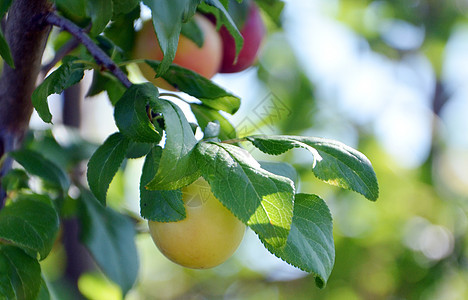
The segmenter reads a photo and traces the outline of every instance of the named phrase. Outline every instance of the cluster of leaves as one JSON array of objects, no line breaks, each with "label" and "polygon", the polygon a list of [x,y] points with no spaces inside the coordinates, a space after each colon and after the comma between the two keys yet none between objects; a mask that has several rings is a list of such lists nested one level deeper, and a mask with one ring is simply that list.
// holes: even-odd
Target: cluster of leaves
[{"label": "cluster of leaves", "polygon": [[[318,195],[300,194],[296,189],[298,174],[286,163],[260,163],[242,147],[241,142],[249,142],[267,154],[278,155],[294,148],[304,148],[315,157],[311,170],[320,180],[360,193],[370,200],[376,200],[378,196],[377,180],[369,160],[361,153],[339,142],[317,138],[293,136],[252,136],[238,137],[235,129],[221,113],[235,114],[240,105],[240,99],[219,86],[189,70],[171,64],[182,26],[198,9],[214,13],[219,24],[224,24],[235,38],[238,49],[242,44],[242,39],[227,10],[227,1],[205,0],[143,0],[151,10],[155,29],[165,56],[163,61],[146,61],[161,77],[181,91],[199,100],[189,104],[199,124],[190,124],[179,107],[150,83],[138,84],[125,88],[109,74],[96,71],[89,95],[106,90],[115,106],[114,118],[119,131],[111,135],[96,150],[89,160],[87,174],[89,190],[74,180],[73,187],[79,189],[79,196],[71,197],[69,191],[71,183],[66,171],[68,167],[88,158],[87,153],[65,155],[68,145],[58,143],[50,134],[46,135],[47,147],[37,146],[41,142],[37,138],[23,149],[10,154],[25,170],[15,169],[3,178],[3,186],[9,196],[9,203],[0,213],[0,272],[8,275],[0,279],[0,293],[9,298],[32,299],[48,299],[47,287],[42,279],[38,261],[45,258],[52,249],[59,230],[60,218],[75,216],[82,222],[81,239],[105,274],[120,286],[124,295],[136,281],[138,266],[133,224],[126,216],[106,206],[107,191],[112,180],[126,159],[145,158],[140,183],[140,198],[141,216],[145,219],[164,222],[179,221],[186,217],[180,189],[202,176],[208,181],[215,196],[238,218],[254,231],[269,251],[292,265],[315,275],[318,287],[324,287],[334,265],[334,249],[331,215],[325,202]],[[128,53],[128,39],[123,39],[117,32],[126,28],[139,16],[139,1],[114,1],[56,0],[57,7],[77,24],[92,22],[90,35],[117,62],[124,62]],[[93,65],[87,53],[63,58],[61,66],[49,75],[33,94],[32,101],[40,117],[47,123],[53,120],[46,100],[49,95],[59,93],[82,79],[86,68]],[[272,18],[277,18],[282,7],[280,0],[258,1]],[[30,185],[29,176],[40,177],[42,183],[39,188]],[[196,129],[205,133],[200,141],[195,138]],[[52,161],[62,157],[60,166]]]},{"label": "cluster of leaves", "polygon": [[[74,168],[80,161],[87,160],[97,147],[83,140],[74,132],[67,132],[68,139],[57,142],[51,131],[35,132],[34,138],[27,138],[23,149],[8,154],[24,168],[11,170],[2,180],[2,186],[8,195],[8,203],[0,212],[0,271],[2,275],[0,282],[0,294],[8,299],[50,299],[47,286],[41,275],[40,261],[46,258],[57,242],[60,231],[60,224],[63,219],[77,218],[81,226],[80,240],[87,247],[97,263],[109,278],[119,284],[124,292],[128,291],[134,284],[138,268],[138,256],[134,240],[135,232],[134,225],[130,218],[108,207],[102,207],[91,192],[84,187],[73,185],[66,171],[70,168]],[[72,185],[80,190],[79,196],[71,197],[69,191]]]}]

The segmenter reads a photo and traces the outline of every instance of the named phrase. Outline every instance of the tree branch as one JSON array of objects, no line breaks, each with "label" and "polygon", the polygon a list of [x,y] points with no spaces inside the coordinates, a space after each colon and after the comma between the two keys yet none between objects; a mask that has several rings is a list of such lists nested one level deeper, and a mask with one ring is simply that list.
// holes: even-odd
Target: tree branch
[{"label": "tree branch", "polygon": [[113,73],[116,78],[128,89],[132,84],[129,80],[126,75],[111,59],[102,49],[98,47],[84,31],[83,29],[76,25],[72,22],[54,13],[50,13],[45,17],[45,21],[49,24],[56,26],[63,29],[67,31],[74,36],[77,40],[83,44],[94,58],[98,64]]},{"label": "tree branch", "polygon": [[71,40],[67,42],[64,46],[57,51],[54,57],[50,62],[46,64],[41,67],[41,72],[44,78],[50,70],[60,61],[68,54],[76,48],[80,44],[76,38],[72,38]]},{"label": "tree branch", "polygon": [[[15,0],[10,7],[5,24],[5,37],[9,45],[15,66],[14,70],[5,63],[0,81],[0,157],[7,152],[17,149],[21,143],[28,126],[33,109],[31,101],[31,95],[36,85],[36,81],[40,70],[42,57],[51,27],[44,22],[44,18],[52,9],[52,4],[47,0]],[[0,168],[0,178],[11,168],[12,160],[8,157]],[[4,205],[5,193],[0,188],[0,208]]]}]

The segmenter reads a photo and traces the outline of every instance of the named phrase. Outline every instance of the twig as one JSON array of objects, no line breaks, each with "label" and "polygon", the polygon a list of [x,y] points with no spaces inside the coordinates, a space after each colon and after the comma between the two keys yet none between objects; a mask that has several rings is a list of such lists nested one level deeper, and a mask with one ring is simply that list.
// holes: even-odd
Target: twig
[{"label": "twig", "polygon": [[84,31],[83,29],[76,25],[72,22],[52,12],[45,16],[45,22],[63,29],[67,31],[76,38],[79,42],[83,44],[94,58],[97,63],[114,74],[125,87],[129,88],[132,84],[126,75],[112,60],[102,49],[98,47]]},{"label": "twig", "polygon": [[45,77],[50,70],[61,60],[69,53],[76,48],[80,44],[78,40],[75,38],[73,38],[67,42],[63,47],[59,49],[54,57],[50,62],[43,66],[42,65],[41,72],[44,77]]},{"label": "twig", "polygon": [[[80,45],[79,41],[74,37],[72,37],[69,41],[62,46],[56,53],[54,57],[50,62],[45,65],[42,66],[41,69],[42,76],[45,77],[47,74],[56,64],[77,47]],[[89,33],[91,26],[87,26],[84,30],[85,33]]]}]

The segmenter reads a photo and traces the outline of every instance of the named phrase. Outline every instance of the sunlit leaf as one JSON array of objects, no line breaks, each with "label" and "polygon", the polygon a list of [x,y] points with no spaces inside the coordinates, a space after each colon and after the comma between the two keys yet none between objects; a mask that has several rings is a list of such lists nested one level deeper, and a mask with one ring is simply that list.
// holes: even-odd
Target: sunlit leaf
[{"label": "sunlit leaf", "polygon": [[319,138],[294,136],[266,136],[258,135],[246,137],[246,139],[253,143],[257,148],[266,153],[276,155],[283,153],[293,148],[302,148],[306,149],[312,153],[314,157],[314,162],[312,168],[314,175],[318,178],[330,184],[355,191],[363,195],[370,200],[377,201],[379,190],[376,175],[370,162],[365,155],[354,149],[342,143],[337,141]]},{"label": "sunlit leaf", "polygon": [[196,148],[202,175],[210,184],[213,194],[237,217],[249,226],[265,241],[275,247],[281,247],[285,244],[291,225],[293,210],[293,201],[295,189],[292,181],[285,177],[279,176],[262,169],[260,165],[247,151],[236,146],[226,144],[210,142],[200,142]]}]

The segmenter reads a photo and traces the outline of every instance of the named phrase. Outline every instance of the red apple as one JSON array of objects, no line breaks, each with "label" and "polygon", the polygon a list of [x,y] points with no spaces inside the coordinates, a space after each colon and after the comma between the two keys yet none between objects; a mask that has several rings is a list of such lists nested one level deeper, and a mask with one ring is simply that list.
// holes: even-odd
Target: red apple
[{"label": "red apple", "polygon": [[244,39],[244,43],[239,55],[236,63],[234,63],[236,54],[235,42],[234,39],[224,26],[219,30],[223,43],[223,55],[221,67],[219,71],[221,73],[232,73],[239,72],[248,68],[254,63],[257,57],[257,54],[266,31],[265,26],[261,18],[259,10],[257,6],[254,2],[250,2],[249,9],[247,18],[241,29],[239,28],[240,32]]}]

